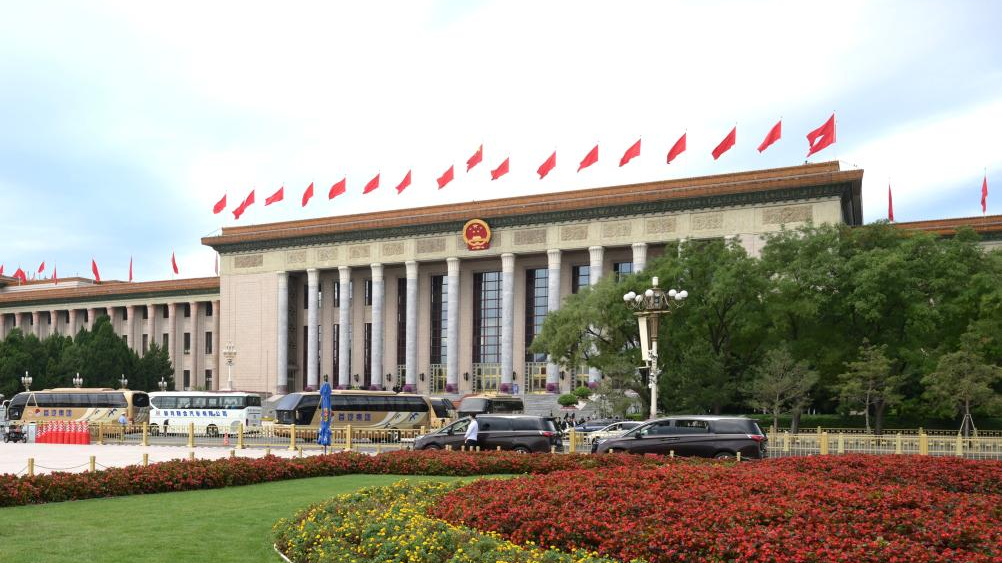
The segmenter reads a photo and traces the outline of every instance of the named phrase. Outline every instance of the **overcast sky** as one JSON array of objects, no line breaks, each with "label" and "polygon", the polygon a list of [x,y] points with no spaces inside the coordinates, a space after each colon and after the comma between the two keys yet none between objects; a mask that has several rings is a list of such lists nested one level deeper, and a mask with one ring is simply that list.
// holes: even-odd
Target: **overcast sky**
[{"label": "overcast sky", "polygon": [[[171,252],[176,251],[182,278],[213,274],[214,253],[198,241],[223,227],[803,164],[807,150],[806,133],[837,112],[838,142],[810,159],[864,168],[864,217],[867,222],[885,218],[887,181],[893,185],[897,221],[980,215],[980,183],[987,167],[990,213],[1002,211],[1002,1],[601,2],[427,1],[337,3],[169,2],[66,2],[0,0],[0,259],[7,271],[57,265],[60,277],[88,274],[94,256],[104,279],[125,279],[133,255],[136,281],[169,278]],[[761,155],[755,150],[774,122],[783,117],[783,138]],[[736,124],[738,144],[716,162],[709,153]],[[689,150],[668,166],[664,160],[669,147],[687,130]],[[229,211],[254,188],[257,201],[238,222]],[[620,169],[618,158],[640,137],[642,156]],[[599,163],[579,173],[577,165],[594,144],[600,143]],[[558,167],[542,181],[535,170],[556,149]],[[492,183],[489,171],[510,155],[512,173]],[[455,164],[457,180],[438,191],[435,178]],[[468,174],[464,163],[483,142],[484,162]],[[346,176],[348,193],[328,202],[329,186]],[[264,199],[284,184],[286,201],[264,208]],[[363,197],[362,186],[379,171],[382,187]],[[413,184],[399,196],[392,188],[413,168]],[[226,193],[230,209],[213,216],[211,206]],[[301,194],[314,181],[317,195],[304,210]]]}]

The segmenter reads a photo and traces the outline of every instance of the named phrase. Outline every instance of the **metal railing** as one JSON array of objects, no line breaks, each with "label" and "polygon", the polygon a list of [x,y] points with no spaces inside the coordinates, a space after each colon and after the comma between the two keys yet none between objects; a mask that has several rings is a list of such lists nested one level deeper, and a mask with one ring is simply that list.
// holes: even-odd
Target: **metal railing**
[{"label": "metal railing", "polygon": [[1002,460],[1002,437],[988,436],[966,437],[959,435],[930,434],[923,431],[884,433],[880,435],[822,430],[817,432],[795,434],[771,432],[769,436],[768,457],[777,457],[820,455],[837,455],[854,453],[882,455],[918,455],[963,457],[973,459],[989,459]]}]

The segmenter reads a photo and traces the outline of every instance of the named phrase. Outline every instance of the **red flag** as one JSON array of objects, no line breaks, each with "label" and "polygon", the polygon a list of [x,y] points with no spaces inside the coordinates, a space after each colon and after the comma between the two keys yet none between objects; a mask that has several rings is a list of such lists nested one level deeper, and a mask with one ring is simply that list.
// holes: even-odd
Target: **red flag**
[{"label": "red flag", "polygon": [[363,194],[367,194],[373,191],[379,187],[379,179],[380,175],[378,172],[375,177],[374,177],[365,185],[363,190]]},{"label": "red flag", "polygon": [[179,274],[179,270],[176,261],[174,252],[172,250],[171,261],[171,265],[173,269],[174,274]]},{"label": "red flag", "polygon": [[99,270],[95,260],[93,258],[92,260],[92,272],[97,283],[100,283],[101,281]]},{"label": "red flag", "polygon": [[54,266],[53,270],[53,274],[52,278],[55,284],[58,284],[57,266]]},{"label": "red flag", "polygon": [[624,166],[627,163],[634,158],[639,156],[641,152],[641,141],[639,138],[631,147],[627,149],[620,161],[620,167]]},{"label": "red flag", "polygon": [[555,167],[556,163],[556,153],[555,150],[537,170],[541,180]]},{"label": "red flag", "polygon": [[497,179],[509,172],[509,163],[510,157],[508,157],[495,169],[491,171],[491,177],[492,181]]},{"label": "red flag", "polygon": [[284,186],[283,186],[273,194],[265,199],[265,206],[268,206],[274,203],[284,200]]},{"label": "red flag", "polygon": [[475,166],[481,162],[483,157],[483,145],[481,144],[475,153],[468,159],[467,164],[467,170],[468,172]]},{"label": "red flag", "polygon": [[736,125],[731,131],[712,152],[714,160],[716,160],[729,149],[734,146],[736,139]]},{"label": "red flag", "polygon": [[809,151],[806,156],[809,157],[815,153],[833,144],[836,140],[835,114],[833,113],[829,119],[822,125],[818,128],[808,133],[807,138],[809,142]]},{"label": "red flag", "polygon": [[330,201],[339,195],[346,193],[346,177],[340,181],[332,185],[330,189],[328,195]]},{"label": "red flag", "polygon": [[46,262],[42,261],[37,271],[38,274],[40,274],[44,272],[45,270],[45,263]]},{"label": "red flag", "polygon": [[454,166],[450,166],[448,170],[440,177],[437,180],[438,188],[441,189],[450,182],[454,179]]},{"label": "red flag", "polygon": [[20,280],[18,281],[26,284],[27,280],[26,273],[19,266],[13,275],[14,279]]},{"label": "red flag", "polygon": [[218,214],[225,209],[226,205],[226,195],[224,194],[222,198],[213,206],[213,213]]},{"label": "red flag", "polygon": [[412,178],[412,173],[410,169],[401,182],[397,185],[396,190],[399,194],[411,184]]},{"label": "red flag", "polygon": [[[599,146],[597,143],[586,155],[579,165],[578,172],[594,164],[598,161],[598,154]],[[541,176],[545,176],[546,173],[540,172]],[[549,167],[552,169],[552,165]]]},{"label": "red flag", "polygon": [[311,183],[304,192],[302,198],[301,206],[305,207],[310,199],[314,196],[314,184],[312,181]]},{"label": "red flag", "polygon": [[892,197],[891,187],[889,183],[888,188],[888,219],[890,222],[894,222],[893,202]]},{"label": "red flag", "polygon": [[757,150],[761,153],[772,144],[781,139],[782,129],[782,120],[779,120],[773,127],[759,146]]},{"label": "red flag", "polygon": [[4,265],[2,264],[0,264],[0,276],[3,276],[4,270]]},{"label": "red flag", "polygon": [[981,204],[983,212],[983,215],[986,214],[986,208],[988,192],[987,179],[987,175],[985,174],[982,187],[981,194]]},{"label": "red flag", "polygon": [[669,164],[679,155],[686,150],[686,137],[687,133],[683,133],[683,134],[676,142],[670,150],[667,156],[667,163]]},{"label": "red flag", "polygon": [[234,218],[239,219],[249,206],[255,202],[255,190],[252,190],[242,203],[233,211]]},{"label": "red flag", "polygon": [[128,281],[131,282],[133,281],[133,259],[130,255],[129,273],[128,276]]}]

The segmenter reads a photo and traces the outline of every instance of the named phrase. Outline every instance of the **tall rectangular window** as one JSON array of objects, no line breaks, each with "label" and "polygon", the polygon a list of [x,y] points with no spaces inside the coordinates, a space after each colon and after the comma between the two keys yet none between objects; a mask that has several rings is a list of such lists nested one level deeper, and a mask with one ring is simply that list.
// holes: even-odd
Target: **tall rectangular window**
[{"label": "tall rectangular window", "polygon": [[213,307],[213,302],[210,301],[205,303],[205,317],[209,317],[213,316],[214,312]]},{"label": "tall rectangular window", "polygon": [[581,288],[589,286],[590,282],[590,266],[586,265],[572,266],[572,277],[571,294],[577,294]]},{"label": "tall rectangular window", "polygon": [[304,388],[307,383],[306,378],[308,367],[308,326],[304,326],[302,334],[303,335],[302,344],[302,358],[301,371],[303,375],[303,382]]},{"label": "tall rectangular window", "polygon": [[183,316],[186,318],[192,317],[191,316],[192,311],[191,304],[186,302],[183,306],[183,311],[184,309]]},{"label": "tall rectangular window", "polygon": [[190,370],[183,370],[183,387],[185,390],[189,390],[191,385],[191,374]]},{"label": "tall rectangular window", "polygon": [[339,347],[340,327],[338,324],[334,324],[332,328],[332,341],[333,347],[332,356],[333,360],[332,365],[332,381],[338,381],[339,373]]},{"label": "tall rectangular window", "polygon": [[474,277],[473,338],[473,363],[500,363],[501,307],[501,284],[502,276],[500,271],[475,273]]},{"label": "tall rectangular window", "polygon": [[169,314],[169,308],[168,306],[164,306],[162,310],[162,318],[164,319],[168,319],[170,315]]},{"label": "tall rectangular window", "polygon": [[205,369],[205,386],[206,390],[213,390],[213,371],[210,369]]},{"label": "tall rectangular window", "polygon": [[633,272],[633,262],[619,262],[613,264],[613,269],[615,277],[616,282],[618,282]]},{"label": "tall rectangular window", "polygon": [[340,307],[340,284],[338,280],[333,283],[333,307]]},{"label": "tall rectangular window", "polygon": [[309,287],[307,283],[305,286],[304,284],[303,299],[303,309],[305,310],[309,309],[308,308]]},{"label": "tall rectangular window", "polygon": [[371,361],[372,341],[372,323],[365,323],[364,328],[364,362],[363,375],[361,384],[363,388],[368,388],[372,381],[372,365]]},{"label": "tall rectangular window", "polygon": [[431,337],[430,341],[431,347],[430,364],[441,364],[446,362],[448,344],[447,340],[448,324],[448,277],[443,275],[431,276]]},{"label": "tall rectangular window", "polygon": [[168,350],[169,342],[169,334],[166,333],[162,335],[162,347],[166,350]]},{"label": "tall rectangular window", "polygon": [[[123,310],[123,320],[128,320],[128,307],[124,307]],[[49,317],[50,321],[50,325],[54,320],[52,316],[51,313]]]},{"label": "tall rectangular window", "polygon": [[373,285],[371,279],[366,279],[364,285],[364,306],[372,306],[372,297]]},{"label": "tall rectangular window", "polygon": [[533,354],[527,350],[536,336],[541,333],[543,323],[547,315],[548,299],[548,269],[527,269],[526,273],[525,296],[525,360],[531,362],[539,362],[546,361],[546,354],[539,353]]},{"label": "tall rectangular window", "polygon": [[148,351],[149,341],[149,335],[143,333],[142,338],[142,349],[144,354]]},{"label": "tall rectangular window", "polygon": [[204,349],[206,354],[213,354],[213,332],[205,332],[205,345]]},{"label": "tall rectangular window", "polygon": [[[142,319],[146,320],[147,318],[148,320],[149,312],[147,307],[142,307]],[[208,310],[211,311],[211,302],[209,305],[210,309]]]},{"label": "tall rectangular window", "polygon": [[407,291],[406,280],[398,277],[397,290],[397,357],[396,361],[398,365],[405,363],[406,355],[406,317]]},{"label": "tall rectangular window", "polygon": [[183,354],[190,354],[191,342],[191,333],[185,332],[183,335]]}]

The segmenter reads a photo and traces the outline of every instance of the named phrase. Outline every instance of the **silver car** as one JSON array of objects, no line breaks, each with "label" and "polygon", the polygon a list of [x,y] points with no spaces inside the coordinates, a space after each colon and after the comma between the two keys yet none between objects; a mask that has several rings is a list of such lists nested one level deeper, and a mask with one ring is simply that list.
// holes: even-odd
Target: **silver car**
[{"label": "silver car", "polygon": [[611,437],[618,436],[633,428],[638,426],[643,423],[639,421],[621,421],[610,424],[599,430],[586,435],[586,439],[588,443],[595,443]]}]

